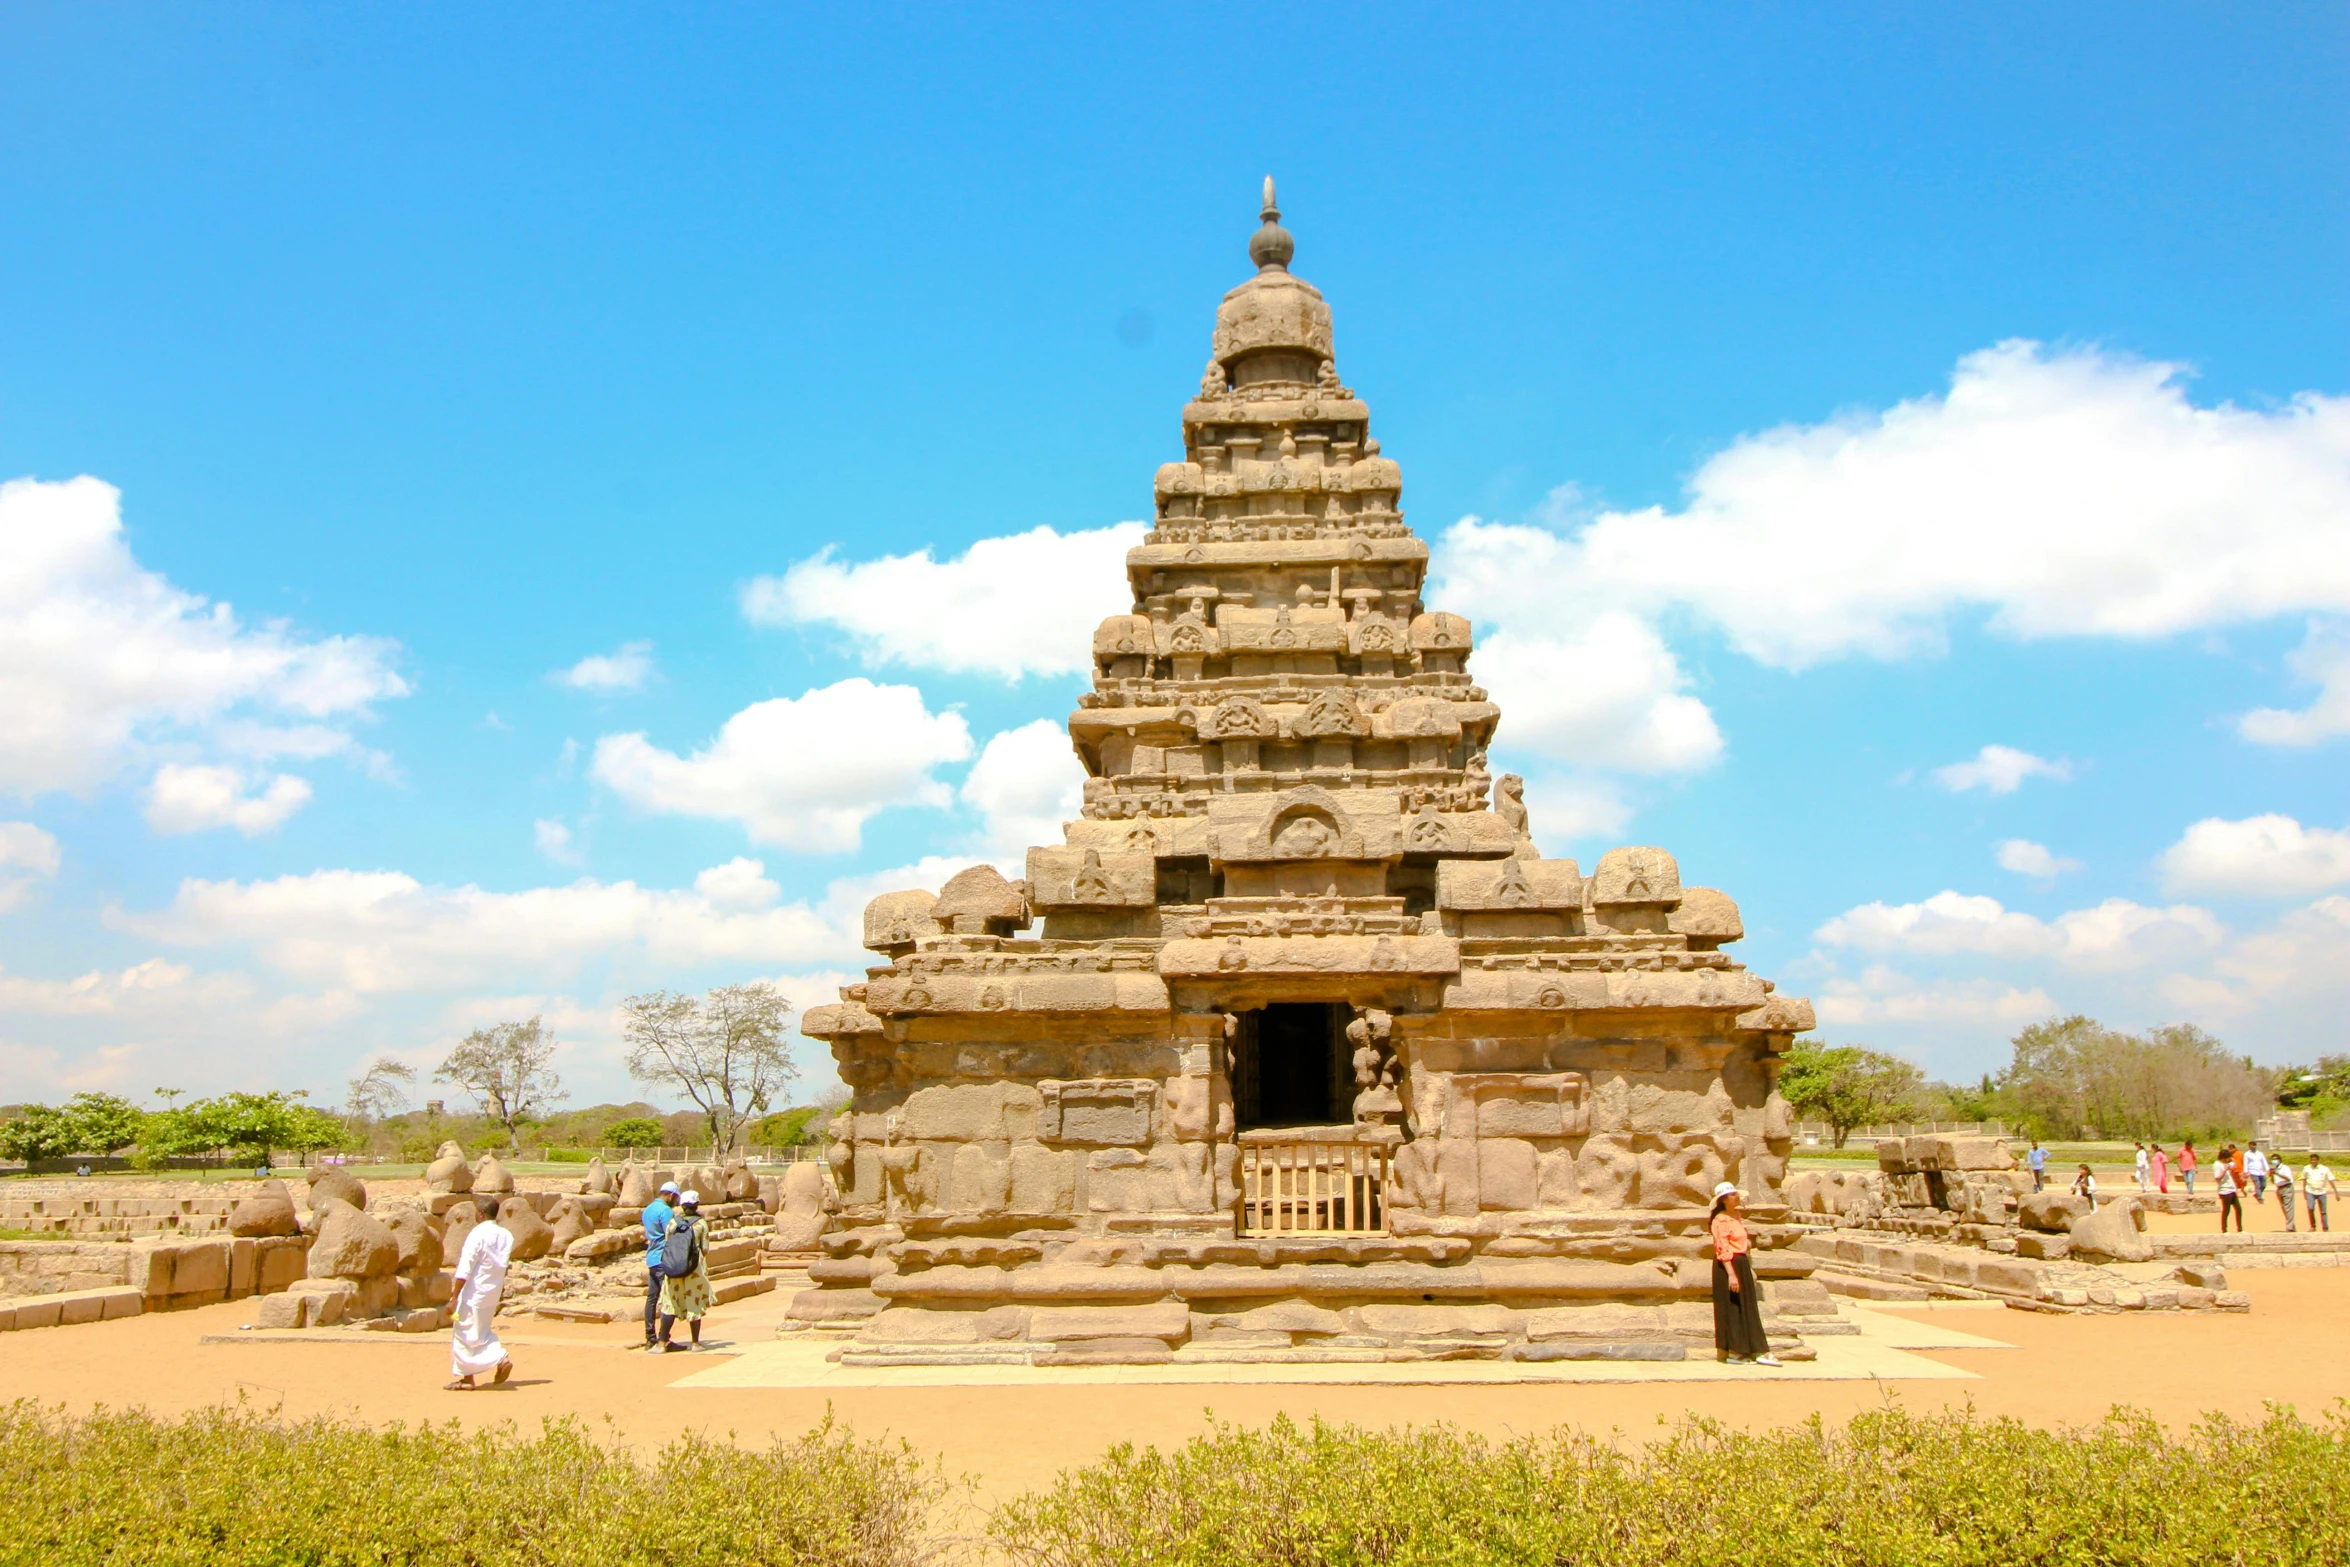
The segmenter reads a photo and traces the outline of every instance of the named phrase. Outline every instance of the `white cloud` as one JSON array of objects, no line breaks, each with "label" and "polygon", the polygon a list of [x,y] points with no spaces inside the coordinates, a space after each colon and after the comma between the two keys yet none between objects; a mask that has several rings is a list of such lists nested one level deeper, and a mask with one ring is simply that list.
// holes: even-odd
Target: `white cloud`
[{"label": "white cloud", "polygon": [[1529,830],[1538,844],[1559,844],[1594,838],[1611,838],[1621,833],[1631,820],[1632,808],[1619,787],[1604,780],[1585,778],[1537,778],[1527,779],[1525,791]]},{"label": "white cloud", "polygon": [[1979,788],[1996,795],[2013,794],[2028,777],[2044,777],[2061,782],[2071,779],[2071,766],[2067,760],[2051,761],[2011,747],[1987,743],[1973,759],[1933,769],[1932,778],[1947,791],[1958,792]]},{"label": "white cloud", "polygon": [[1001,866],[1022,866],[1029,846],[1059,846],[1063,841],[1062,823],[1078,817],[1083,801],[1084,766],[1075,754],[1064,726],[1052,720],[1041,719],[992,736],[958,789],[961,800],[981,813],[980,851]]},{"label": "white cloud", "polygon": [[[723,903],[708,890],[664,891],[585,879],[568,885],[497,894],[475,886],[428,886],[396,871],[325,870],[261,882],[183,880],[171,905],[152,914],[111,916],[111,924],[181,947],[250,946],[267,965],[300,981],[359,993],[462,988],[488,982],[510,983],[518,973],[565,976],[591,962],[633,959],[669,966],[719,963],[786,964],[835,959],[854,942],[803,903],[749,910]],[[722,866],[717,891],[740,894],[743,881]]]},{"label": "white cloud", "polygon": [[70,980],[45,980],[0,973],[0,1012],[52,1016],[109,1016],[146,1011],[175,1011],[194,1005],[241,999],[251,994],[251,983],[240,973],[199,975],[189,967],[156,957],[119,971],[92,971]]},{"label": "white cloud", "polygon": [[916,688],[851,678],[792,698],[769,699],[735,713],[711,745],[686,758],[658,748],[639,733],[603,736],[595,745],[592,774],[629,802],[648,811],[737,821],[756,842],[821,852],[854,850],[866,820],[892,805],[944,806],[951,798],[945,786],[930,776],[931,768],[970,756],[970,730],[958,712],[930,713]]},{"label": "white cloud", "polygon": [[2029,840],[2019,838],[2003,840],[1996,845],[1995,861],[2004,870],[2038,879],[2047,880],[2081,868],[2081,861],[2056,855],[2045,846]]},{"label": "white cloud", "polygon": [[609,655],[591,655],[550,677],[559,683],[575,689],[602,693],[639,690],[653,674],[652,641],[630,641]]},{"label": "white cloud", "polygon": [[1081,674],[1090,668],[1092,632],[1102,619],[1132,603],[1124,569],[1125,551],[1142,543],[1146,524],[1122,523],[1110,527],[1062,534],[1044,525],[1016,535],[980,539],[951,561],[937,561],[927,547],[915,553],[844,564],[829,548],[790,567],[781,577],[755,578],[740,593],[746,619],[762,627],[829,626],[845,634],[866,662],[1004,677]]},{"label": "white cloud", "polygon": [[1940,955],[1967,954],[2007,958],[2047,958],[2079,971],[2111,971],[2197,956],[2221,945],[2226,929],[2207,911],[2187,904],[2158,909],[2117,898],[2046,921],[2005,907],[1996,899],[1946,890],[1918,903],[1896,905],[1874,902],[1851,909],[1820,926],[1814,938],[1827,945],[1870,951]]},{"label": "white cloud", "polygon": [[0,821],[0,913],[6,913],[25,902],[38,882],[53,877],[60,867],[62,856],[57,839],[32,823]]},{"label": "white cloud", "polygon": [[2234,821],[2210,817],[2195,823],[2161,856],[2165,885],[2175,890],[2196,890],[2243,896],[2303,895],[2350,882],[2350,831],[2304,826],[2292,817],[2275,813]]},{"label": "white cloud", "polygon": [[393,643],[370,637],[305,638],[281,623],[244,626],[227,604],[212,603],[139,566],[123,540],[116,489],[86,476],[58,484],[22,479],[0,484],[0,735],[0,790],[22,796],[95,787],[155,741],[201,739],[221,725],[282,723],[340,733],[337,725],[365,715],[369,703],[408,694],[409,685],[392,669]]},{"label": "white cloud", "polygon": [[578,866],[584,863],[584,856],[577,848],[572,830],[559,819],[542,819],[534,820],[534,844],[539,853],[552,862],[567,866]]},{"label": "white cloud", "polygon": [[781,895],[780,885],[766,876],[763,862],[738,856],[722,865],[703,870],[695,879],[695,889],[718,908],[732,912],[757,910],[776,903]]},{"label": "white cloud", "polygon": [[257,794],[248,794],[245,778],[235,767],[174,764],[161,767],[150,784],[145,816],[152,829],[169,836],[231,826],[248,838],[275,830],[310,800],[313,791],[305,780],[290,774],[278,774]]},{"label": "white cloud", "polygon": [[[2244,738],[2261,744],[2296,747],[2309,746],[2350,733],[2350,636],[2342,626],[2312,622],[2302,647],[2288,657],[2288,663],[2302,679],[2317,684],[2321,690],[2309,707],[2296,711],[2262,707],[2240,718],[2237,730]],[[2350,548],[2349,542],[2336,548]]]},{"label": "white cloud", "polygon": [[1950,619],[1969,608],[1987,611],[1991,629],[2020,638],[2072,635],[2151,637],[2289,614],[2350,611],[2350,398],[2304,394],[2276,410],[2194,407],[2184,393],[2185,370],[2086,348],[2054,351],[2014,340],[1961,359],[1947,394],[1743,437],[1699,466],[1681,511],[1600,512],[1569,535],[1533,527],[1521,596],[1537,598],[1560,583],[1629,608],[1687,606],[1720,627],[1742,654],[1789,670],[1848,654],[1892,658],[1942,647]]},{"label": "white cloud", "polygon": [[1720,758],[1724,743],[1707,705],[1684,691],[1688,681],[1672,652],[1649,624],[1635,616],[1609,611],[1562,635],[1515,629],[1498,629],[1482,639],[1474,655],[1473,672],[1503,709],[1506,743],[1566,763],[1644,773],[1690,772],[1710,767]]},{"label": "white cloud", "polygon": [[1817,989],[1812,998],[1819,1021],[1829,1026],[1861,1026],[1879,1024],[1969,1023],[2011,1028],[2055,1014],[2061,1009],[2038,985],[2025,990],[1996,980],[1919,980],[1883,965],[1873,965],[1857,979],[1833,979]]},{"label": "white cloud", "polygon": [[2285,915],[2273,927],[2241,937],[2213,962],[2211,977],[2177,976],[2164,988],[2176,1000],[2223,1017],[2258,1020],[2291,1044],[2291,1059],[2305,1059],[2319,1042],[2340,1040],[2343,1018],[2350,1015],[2350,898],[2334,894]]}]

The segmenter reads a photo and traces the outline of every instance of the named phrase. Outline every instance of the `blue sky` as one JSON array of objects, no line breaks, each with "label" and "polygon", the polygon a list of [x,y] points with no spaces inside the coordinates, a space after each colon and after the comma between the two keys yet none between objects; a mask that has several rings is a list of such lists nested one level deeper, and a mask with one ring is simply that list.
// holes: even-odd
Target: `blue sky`
[{"label": "blue sky", "polygon": [[1277,175],[1301,273],[1333,301],[1340,367],[1405,476],[1408,519],[1437,547],[1436,603],[1470,614],[1547,853],[1656,842],[1745,909],[1744,961],[1819,1001],[1825,1034],[1898,1048],[1944,1076],[1995,1068],[2022,1022],[2079,1008],[2125,1025],[2192,1020],[2271,1061],[2343,1049],[2350,959],[2350,22],[2337,7],[1623,7],[1075,10],[16,6],[0,23],[0,480],[0,613],[0,1099],[108,1088],[304,1086],[325,1097],[380,1051],[429,1067],[465,1028],[539,1010],[556,1022],[576,1095],[625,1097],[610,1009],[629,990],[771,976],[810,1002],[862,963],[847,930],[863,895],[1020,850],[1061,814],[1072,776],[1058,740],[1091,624],[1124,605],[1116,560],[1198,378],[1216,298],[1243,277],[1258,179]]}]

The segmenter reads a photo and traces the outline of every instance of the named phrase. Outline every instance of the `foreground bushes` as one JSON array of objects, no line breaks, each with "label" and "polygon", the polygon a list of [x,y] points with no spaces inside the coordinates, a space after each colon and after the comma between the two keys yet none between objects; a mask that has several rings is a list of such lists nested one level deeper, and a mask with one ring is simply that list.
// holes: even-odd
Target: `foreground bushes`
[{"label": "foreground bushes", "polygon": [[1123,1447],[1043,1492],[1000,1508],[991,1532],[1014,1561],[1034,1567],[1417,1564],[1625,1564],[1918,1567],[1934,1564],[2159,1564],[2163,1567],[2350,1562],[2350,1529],[2339,1500],[2350,1481],[2350,1427],[2337,1418],[2315,1428],[2283,1413],[2251,1427],[2213,1419],[2174,1442],[2149,1417],[2121,1414],[2088,1431],[2052,1432],[1960,1414],[1915,1416],[1889,1410],[1832,1432],[1819,1422],[1751,1436],[1702,1420],[1643,1450],[1626,1452],[1564,1432],[1497,1445],[1445,1427],[1389,1434],[1283,1420],[1260,1432],[1223,1427],[1169,1455]]},{"label": "foreground bushes", "polygon": [[134,1413],[72,1419],[20,1403],[0,1411],[0,1563],[69,1567],[100,1563],[144,1567],[278,1567],[619,1567],[766,1567],[770,1564],[888,1567],[927,1560],[933,1548],[929,1514],[942,1489],[905,1448],[858,1441],[829,1425],[760,1453],[688,1436],[658,1456],[658,1474],[565,1421],[528,1440],[506,1430],[463,1434],[451,1427],[385,1431],[325,1419],[284,1426],[246,1412],[212,1411],[169,1422]]},{"label": "foreground bushes", "polygon": [[[2144,1416],[2118,1415],[2090,1430],[2045,1433],[2013,1422],[1887,1411],[1832,1431],[1819,1422],[1754,1436],[1692,1421],[1660,1443],[1629,1452],[1564,1432],[1496,1445],[1445,1427],[1389,1434],[1281,1421],[1261,1432],[1224,1427],[1168,1455],[1125,1448],[995,1512],[993,1551],[1025,1567],[1353,1567],[1357,1564],[1632,1564],[1884,1567],[1960,1564],[2200,1567],[2350,1562],[2350,1528],[2338,1501],[2350,1487],[2350,1425],[2275,1415],[2254,1426],[2211,1419],[2174,1441]],[[884,1567],[980,1554],[948,1533],[944,1486],[904,1448],[860,1442],[829,1425],[760,1454],[688,1437],[645,1466],[562,1422],[527,1440],[510,1431],[378,1430],[326,1420],[282,1426],[245,1413],[212,1412],[166,1422],[135,1414],[72,1419],[20,1404],[0,1412],[0,1564],[268,1567],[753,1567],[781,1563]]]}]

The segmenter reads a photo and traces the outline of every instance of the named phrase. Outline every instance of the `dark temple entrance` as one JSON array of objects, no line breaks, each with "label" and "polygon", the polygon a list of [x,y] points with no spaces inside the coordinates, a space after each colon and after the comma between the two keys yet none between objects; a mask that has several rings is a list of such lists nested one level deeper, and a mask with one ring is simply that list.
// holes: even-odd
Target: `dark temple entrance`
[{"label": "dark temple entrance", "polygon": [[1234,1109],[1238,1129],[1333,1124],[1348,1119],[1351,1102],[1348,1053],[1344,1031],[1352,1011],[1342,1004],[1278,1003],[1242,1015],[1234,1041],[1233,1076]]}]

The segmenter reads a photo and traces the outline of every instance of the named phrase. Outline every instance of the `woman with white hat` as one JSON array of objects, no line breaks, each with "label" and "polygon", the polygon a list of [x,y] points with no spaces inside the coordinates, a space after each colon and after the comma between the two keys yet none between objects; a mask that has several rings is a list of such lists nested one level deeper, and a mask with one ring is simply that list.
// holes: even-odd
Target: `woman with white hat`
[{"label": "woman with white hat", "polygon": [[708,1222],[698,1212],[700,1197],[695,1189],[682,1193],[679,1212],[670,1222],[662,1247],[661,1351],[674,1352],[687,1347],[675,1345],[672,1335],[675,1322],[682,1317],[688,1325],[692,1349],[700,1349],[701,1320],[715,1301],[707,1262]]},{"label": "woman with white hat", "polygon": [[1762,1320],[1759,1295],[1751,1262],[1751,1240],[1740,1214],[1742,1194],[1734,1184],[1725,1180],[1714,1188],[1709,1228],[1714,1251],[1712,1278],[1717,1358],[1731,1364],[1756,1364],[1775,1367],[1782,1363],[1771,1353]]}]

